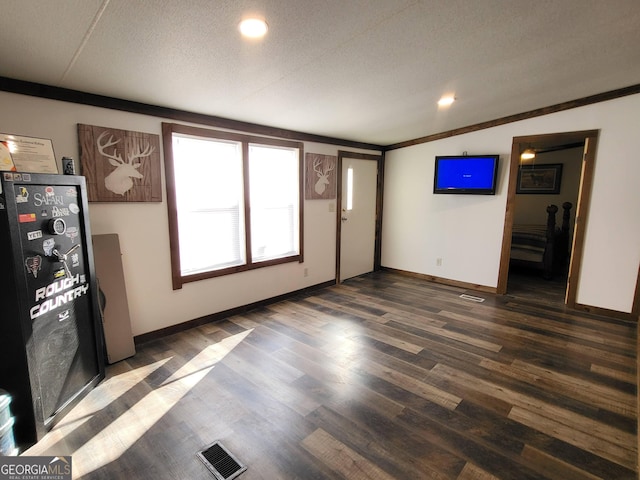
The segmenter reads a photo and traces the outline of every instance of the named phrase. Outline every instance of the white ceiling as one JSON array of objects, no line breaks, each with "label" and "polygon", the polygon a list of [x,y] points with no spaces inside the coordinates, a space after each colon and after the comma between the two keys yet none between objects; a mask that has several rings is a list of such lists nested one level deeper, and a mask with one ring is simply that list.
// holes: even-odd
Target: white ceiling
[{"label": "white ceiling", "polygon": [[[175,0],[0,0],[2,20],[0,76],[291,130],[375,144],[388,145],[544,107],[640,83],[640,0]],[[261,41],[242,40],[236,27],[241,18],[252,11],[264,15],[270,27],[268,35]],[[447,110],[439,110],[435,102],[445,93],[454,93],[458,100]]]}]

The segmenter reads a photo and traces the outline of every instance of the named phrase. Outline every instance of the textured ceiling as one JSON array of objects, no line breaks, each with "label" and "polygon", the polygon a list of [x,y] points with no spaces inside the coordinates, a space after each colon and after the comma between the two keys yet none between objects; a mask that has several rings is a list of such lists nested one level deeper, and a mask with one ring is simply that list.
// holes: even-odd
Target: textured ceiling
[{"label": "textured ceiling", "polygon": [[[388,145],[508,116],[640,83],[640,2],[636,0],[441,0],[435,1],[397,0],[0,0],[2,16],[0,76],[242,121],[373,144]],[[246,41],[237,33],[238,20],[251,11],[263,15],[269,24],[269,33],[262,41]],[[436,102],[444,93],[454,93],[458,100],[449,109],[439,111]]]}]

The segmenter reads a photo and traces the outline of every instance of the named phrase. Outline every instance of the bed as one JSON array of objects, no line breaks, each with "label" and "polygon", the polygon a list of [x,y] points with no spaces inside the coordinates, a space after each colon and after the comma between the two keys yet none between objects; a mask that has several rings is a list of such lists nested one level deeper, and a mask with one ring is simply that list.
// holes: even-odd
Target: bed
[{"label": "bed", "polygon": [[569,257],[569,231],[570,211],[573,203],[567,202],[562,204],[563,211],[561,228],[556,226],[556,215],[559,208],[555,205],[550,205],[546,208],[547,214],[547,225],[514,224],[512,230],[512,237],[510,259],[511,265],[524,266],[541,270],[544,278],[551,279],[556,272],[563,270]]}]

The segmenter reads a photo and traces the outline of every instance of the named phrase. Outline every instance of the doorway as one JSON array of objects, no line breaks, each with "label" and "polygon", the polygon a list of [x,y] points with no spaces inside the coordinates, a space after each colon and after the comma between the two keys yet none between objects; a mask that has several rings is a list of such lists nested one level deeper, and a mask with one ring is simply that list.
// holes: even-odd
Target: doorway
[{"label": "doorway", "polygon": [[382,156],[338,151],[338,169],[341,180],[338,184],[337,251],[336,279],[339,284],[348,279],[379,269],[380,247],[382,173]]},{"label": "doorway", "polygon": [[573,207],[573,214],[575,219],[570,226],[569,258],[567,262],[565,290],[563,297],[564,303],[573,309],[576,303],[577,287],[577,280],[579,276],[583,246],[586,221],[588,210],[598,134],[598,130],[573,132],[517,137],[513,139],[512,147],[506,212],[497,293],[506,294],[508,289],[511,246],[513,228],[516,217],[515,213],[517,201],[516,193],[521,163],[521,154],[526,150],[533,150],[537,154],[567,148],[574,148],[583,144],[576,203]]}]

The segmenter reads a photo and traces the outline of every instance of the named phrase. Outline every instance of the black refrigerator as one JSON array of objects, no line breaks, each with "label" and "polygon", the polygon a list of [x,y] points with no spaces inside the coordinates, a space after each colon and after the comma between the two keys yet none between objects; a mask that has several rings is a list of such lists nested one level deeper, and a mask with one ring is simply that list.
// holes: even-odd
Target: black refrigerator
[{"label": "black refrigerator", "polygon": [[0,253],[0,387],[10,393],[16,445],[22,450],[34,444],[106,375],[103,333],[97,285],[94,268],[85,179],[77,176],[0,172]]}]

